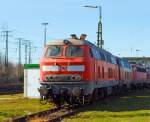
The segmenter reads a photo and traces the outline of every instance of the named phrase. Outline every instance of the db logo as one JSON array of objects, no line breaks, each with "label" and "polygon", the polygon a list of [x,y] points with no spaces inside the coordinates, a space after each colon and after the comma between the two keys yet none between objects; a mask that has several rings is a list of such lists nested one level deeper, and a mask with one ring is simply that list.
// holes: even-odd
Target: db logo
[{"label": "db logo", "polygon": [[67,67],[65,66],[61,66],[61,71],[67,71]]}]

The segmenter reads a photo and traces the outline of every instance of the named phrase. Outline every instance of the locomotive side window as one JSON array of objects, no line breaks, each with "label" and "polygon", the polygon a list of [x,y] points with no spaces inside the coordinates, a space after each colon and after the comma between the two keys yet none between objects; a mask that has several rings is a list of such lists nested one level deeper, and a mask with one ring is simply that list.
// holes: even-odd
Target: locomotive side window
[{"label": "locomotive side window", "polygon": [[98,50],[94,48],[91,48],[93,55],[94,58],[97,59],[101,59],[101,57]]},{"label": "locomotive side window", "polygon": [[104,53],[100,51],[101,59],[105,61],[105,57]]},{"label": "locomotive side window", "polygon": [[111,60],[111,56],[107,54],[105,55],[107,59],[107,62],[112,63]]},{"label": "locomotive side window", "polygon": [[95,58],[100,60],[101,58],[101,56],[98,50],[95,50]]},{"label": "locomotive side window", "polygon": [[83,50],[80,46],[76,45],[71,45],[73,46],[68,46],[66,50],[66,56],[71,57],[82,57],[83,55]]},{"label": "locomotive side window", "polygon": [[118,63],[119,67],[123,68],[122,62],[121,59],[118,59]]},{"label": "locomotive side window", "polygon": [[91,57],[93,58],[93,53],[91,47],[89,51]]},{"label": "locomotive side window", "polygon": [[63,47],[59,46],[55,45],[56,46],[52,46],[48,47],[48,48],[46,52],[46,57],[57,56],[61,56],[62,48]]},{"label": "locomotive side window", "polygon": [[120,62],[122,67],[125,67],[124,64],[125,63],[121,60]]},{"label": "locomotive side window", "polygon": [[111,61],[113,64],[117,64],[116,60],[114,56],[111,56]]}]

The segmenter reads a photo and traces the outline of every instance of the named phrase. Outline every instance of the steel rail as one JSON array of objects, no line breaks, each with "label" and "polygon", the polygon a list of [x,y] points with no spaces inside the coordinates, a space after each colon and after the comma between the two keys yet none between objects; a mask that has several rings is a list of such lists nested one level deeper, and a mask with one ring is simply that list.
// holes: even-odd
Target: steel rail
[{"label": "steel rail", "polygon": [[12,119],[12,122],[26,122],[33,118],[39,117],[46,116],[59,110],[61,108],[54,108],[52,109],[43,111],[36,113],[35,113],[28,115],[23,116],[15,118]]}]

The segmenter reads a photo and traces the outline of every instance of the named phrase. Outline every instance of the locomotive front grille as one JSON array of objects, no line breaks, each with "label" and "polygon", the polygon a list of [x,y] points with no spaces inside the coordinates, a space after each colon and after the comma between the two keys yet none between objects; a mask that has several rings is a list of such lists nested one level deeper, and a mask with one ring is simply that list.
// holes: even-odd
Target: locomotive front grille
[{"label": "locomotive front grille", "polygon": [[63,75],[46,75],[45,77],[45,81],[50,82],[55,81],[59,82],[57,81],[80,81],[81,80],[81,76],[78,74],[68,74],[70,75],[66,74],[68,75],[65,74]]}]

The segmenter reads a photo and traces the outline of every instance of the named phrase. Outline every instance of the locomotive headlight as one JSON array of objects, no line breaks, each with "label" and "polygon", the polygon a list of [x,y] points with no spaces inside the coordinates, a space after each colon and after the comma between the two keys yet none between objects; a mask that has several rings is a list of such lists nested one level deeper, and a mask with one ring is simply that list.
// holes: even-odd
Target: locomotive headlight
[{"label": "locomotive headlight", "polygon": [[59,66],[42,66],[42,71],[59,71]]},{"label": "locomotive headlight", "polygon": [[85,71],[85,66],[83,65],[71,65],[67,67],[67,70],[70,71],[81,71],[81,72]]},{"label": "locomotive headlight", "polygon": [[73,75],[71,78],[71,80],[78,81],[80,81],[81,80],[81,76],[79,75]]}]

